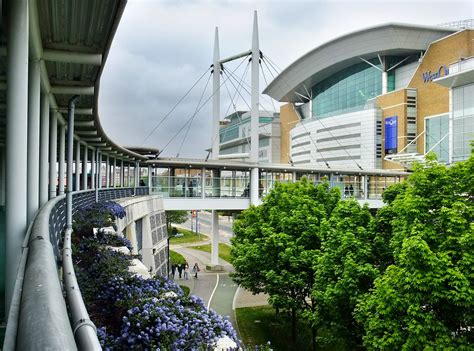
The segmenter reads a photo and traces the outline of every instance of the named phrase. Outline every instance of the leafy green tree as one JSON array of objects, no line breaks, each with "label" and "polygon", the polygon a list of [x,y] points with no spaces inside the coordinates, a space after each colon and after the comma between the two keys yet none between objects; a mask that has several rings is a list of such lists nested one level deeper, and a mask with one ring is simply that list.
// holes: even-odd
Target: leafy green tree
[{"label": "leafy green tree", "polygon": [[292,337],[296,341],[296,325],[298,313],[305,309],[311,309],[316,306],[311,300],[311,291],[314,281],[314,271],[313,264],[321,243],[321,222],[328,218],[340,200],[340,193],[338,189],[330,189],[327,182],[316,186],[304,179],[298,182],[287,184],[277,183],[276,187],[264,199],[262,205],[245,210],[234,223],[234,231],[233,246],[231,250],[231,261],[235,269],[233,276],[234,281],[254,293],[266,293],[270,295],[270,303],[277,308],[285,308],[291,310],[292,320]]},{"label": "leafy green tree", "polygon": [[403,187],[399,187],[391,196],[386,211],[392,214],[392,220],[388,222],[385,216],[385,225],[389,226],[392,233],[390,240],[394,263],[388,267],[383,275],[376,279],[373,291],[360,301],[356,314],[358,320],[365,328],[364,345],[371,350],[417,350],[440,349],[444,350],[469,349],[474,343],[472,329],[474,325],[474,227],[473,223],[474,211],[473,199],[474,179],[474,157],[449,167],[440,164],[430,155],[425,164],[416,166],[414,173],[408,179]]},{"label": "leafy green tree", "polygon": [[323,220],[321,227],[321,249],[316,257],[315,266],[315,278],[312,291],[313,302],[317,308],[308,316],[315,327],[324,331],[321,335],[320,340],[329,347],[335,348],[342,343],[351,350],[361,346],[362,342],[363,330],[353,317],[353,312],[360,298],[366,294],[372,286],[374,279],[381,273],[374,265],[373,242],[374,238],[373,229],[373,218],[367,206],[361,207],[354,199],[345,201],[340,201],[328,220]]},{"label": "leafy green tree", "polygon": [[171,223],[180,224],[186,222],[188,218],[188,211],[182,210],[175,210],[171,211],[165,211],[166,215],[166,222],[168,233],[171,233]]}]

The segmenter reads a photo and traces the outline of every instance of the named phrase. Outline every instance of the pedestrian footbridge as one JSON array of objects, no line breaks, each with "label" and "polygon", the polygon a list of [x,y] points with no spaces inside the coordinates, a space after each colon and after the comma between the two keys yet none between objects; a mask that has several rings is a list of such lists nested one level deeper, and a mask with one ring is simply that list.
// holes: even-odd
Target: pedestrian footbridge
[{"label": "pedestrian footbridge", "polygon": [[[122,147],[110,139],[102,128],[98,110],[100,81],[114,36],[126,4],[126,0],[93,1],[19,0],[4,0],[0,5],[9,21],[0,21],[0,217],[0,251],[0,301],[6,307],[0,310],[0,339],[7,326],[3,350],[100,350],[95,327],[90,319],[75,277],[71,251],[72,215],[82,206],[99,201],[116,200],[125,205],[128,217],[119,224],[119,231],[134,238],[137,251],[147,255],[147,266],[164,275],[167,269],[167,234],[163,224],[164,210],[196,210],[205,209],[213,211],[212,262],[217,264],[218,222],[217,210],[241,210],[260,203],[277,182],[293,182],[305,177],[316,183],[327,180],[331,187],[340,188],[342,197],[353,198],[374,208],[381,207],[381,194],[386,187],[405,177],[407,173],[376,170],[321,169],[233,161],[159,158],[141,150]],[[255,127],[252,135],[253,145],[259,145]],[[257,49],[251,55],[259,55]]]}]

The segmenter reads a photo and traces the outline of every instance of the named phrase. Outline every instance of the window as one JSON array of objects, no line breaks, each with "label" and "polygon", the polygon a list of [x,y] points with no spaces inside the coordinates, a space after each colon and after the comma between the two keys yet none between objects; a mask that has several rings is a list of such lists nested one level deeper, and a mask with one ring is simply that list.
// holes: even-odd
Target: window
[{"label": "window", "polygon": [[425,121],[425,152],[429,152],[430,150],[436,153],[440,162],[448,163],[449,157],[449,139],[448,135],[449,131],[449,114],[426,118]]}]

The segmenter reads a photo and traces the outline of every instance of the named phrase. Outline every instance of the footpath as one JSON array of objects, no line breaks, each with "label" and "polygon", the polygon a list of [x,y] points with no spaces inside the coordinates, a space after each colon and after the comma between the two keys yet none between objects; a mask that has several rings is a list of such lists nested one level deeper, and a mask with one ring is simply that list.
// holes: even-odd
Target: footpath
[{"label": "footpath", "polygon": [[238,332],[238,327],[235,316],[235,308],[267,305],[268,296],[263,294],[255,295],[248,291],[240,287],[231,280],[229,273],[233,272],[233,268],[231,264],[219,258],[219,264],[223,266],[224,272],[214,272],[206,271],[206,265],[210,265],[211,259],[211,254],[206,252],[194,249],[191,247],[210,243],[209,240],[195,243],[170,245],[170,249],[183,255],[191,269],[197,262],[201,270],[198,274],[197,280],[191,272],[189,279],[185,280],[183,274],[180,279],[177,271],[173,280],[180,285],[184,285],[190,288],[190,293],[199,297],[204,301],[208,309],[211,308],[221,315],[227,317]]}]

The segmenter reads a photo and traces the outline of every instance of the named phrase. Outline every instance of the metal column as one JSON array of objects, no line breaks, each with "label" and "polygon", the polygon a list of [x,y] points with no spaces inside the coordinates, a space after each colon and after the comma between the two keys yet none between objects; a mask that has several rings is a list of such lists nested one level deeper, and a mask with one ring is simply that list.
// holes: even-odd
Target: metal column
[{"label": "metal column", "polygon": [[80,158],[80,143],[78,139],[76,142],[76,146],[75,165],[75,185],[74,189],[75,191],[79,191],[80,189],[80,163],[81,165]]},{"label": "metal column", "polygon": [[[66,203],[66,225],[67,229],[72,230],[72,203],[73,181],[73,154],[74,132],[74,114],[75,104],[80,97],[76,95],[71,98],[69,102],[68,111],[67,145],[67,180]],[[76,178],[78,178],[78,169],[76,168]],[[80,154],[76,151],[76,157]],[[76,179],[76,187],[78,183],[78,179]],[[76,158],[76,167],[78,163]]]},{"label": "metal column", "polygon": [[139,168],[139,164],[137,161],[135,164],[135,180],[134,178],[135,187],[138,187],[139,185],[140,172]]},{"label": "metal column", "polygon": [[49,99],[48,94],[44,93],[41,96],[41,104],[40,127],[40,137],[39,174],[39,203],[40,207],[45,204],[48,200],[48,166],[51,167],[48,163],[49,132],[49,120],[50,116],[49,105]]},{"label": "metal column", "polygon": [[116,187],[117,183],[116,185],[116,174],[117,160],[115,156],[113,165],[112,180],[112,186],[115,187]]},{"label": "metal column", "polygon": [[106,170],[105,168],[106,182],[105,186],[107,189],[110,185],[110,159],[109,155],[107,155],[106,160]]},{"label": "metal column", "polygon": [[95,189],[96,187],[96,174],[97,170],[96,165],[96,149],[92,149],[91,156],[91,189]]},{"label": "metal column", "polygon": [[29,80],[28,85],[28,116],[27,163],[27,219],[29,223],[33,218],[38,209],[39,199],[39,170],[40,126],[40,61],[36,59],[30,61],[28,69]]},{"label": "metal column", "polygon": [[218,29],[216,26],[215,31],[214,51],[213,64],[213,92],[212,101],[213,105],[212,110],[213,117],[212,124],[212,138],[211,142],[212,152],[212,159],[219,159],[219,128],[220,100],[220,77],[219,48],[219,42]]},{"label": "metal column", "polygon": [[124,187],[124,164],[123,160],[121,160],[120,173],[120,187]]},{"label": "metal column", "polygon": [[99,189],[102,188],[102,153],[97,148],[97,187],[95,187]]},{"label": "metal column", "polygon": [[5,229],[6,237],[6,271],[5,298],[6,316],[8,313],[18,267],[23,239],[26,232],[27,220],[27,149],[28,87],[28,0],[9,1],[7,40],[7,80],[8,84],[6,96],[7,101],[6,134],[6,207]]},{"label": "metal column", "polygon": [[[259,127],[259,69],[260,53],[259,46],[258,27],[257,10],[254,14],[252,45],[251,80],[251,125],[250,162],[258,164],[259,133],[258,129]],[[256,205],[258,204],[259,194],[258,190],[259,186],[259,182],[258,178],[259,172],[258,168],[251,168],[250,195],[250,200],[251,204]]]},{"label": "metal column", "polygon": [[88,149],[87,145],[88,144],[84,145],[84,150],[82,168],[82,181],[83,185],[82,188],[83,190],[87,190],[88,188],[87,182],[88,174]]},{"label": "metal column", "polygon": [[57,125],[57,116],[55,112],[50,114],[50,125],[49,148],[49,200],[57,196],[57,190],[56,186],[57,180],[57,147],[58,137],[57,132],[58,134]]},{"label": "metal column", "polygon": [[58,174],[59,182],[59,187],[58,191],[59,195],[64,195],[65,181],[65,137],[66,129],[64,125],[61,125],[59,129],[59,168]]},{"label": "metal column", "polygon": [[215,266],[219,264],[218,260],[219,248],[219,218],[218,211],[216,210],[212,210],[212,235],[211,256],[211,266]]},{"label": "metal column", "polygon": [[152,186],[152,182],[151,171],[151,166],[148,166],[148,183],[147,185],[149,189],[149,194],[151,194],[152,188],[151,190]]}]

